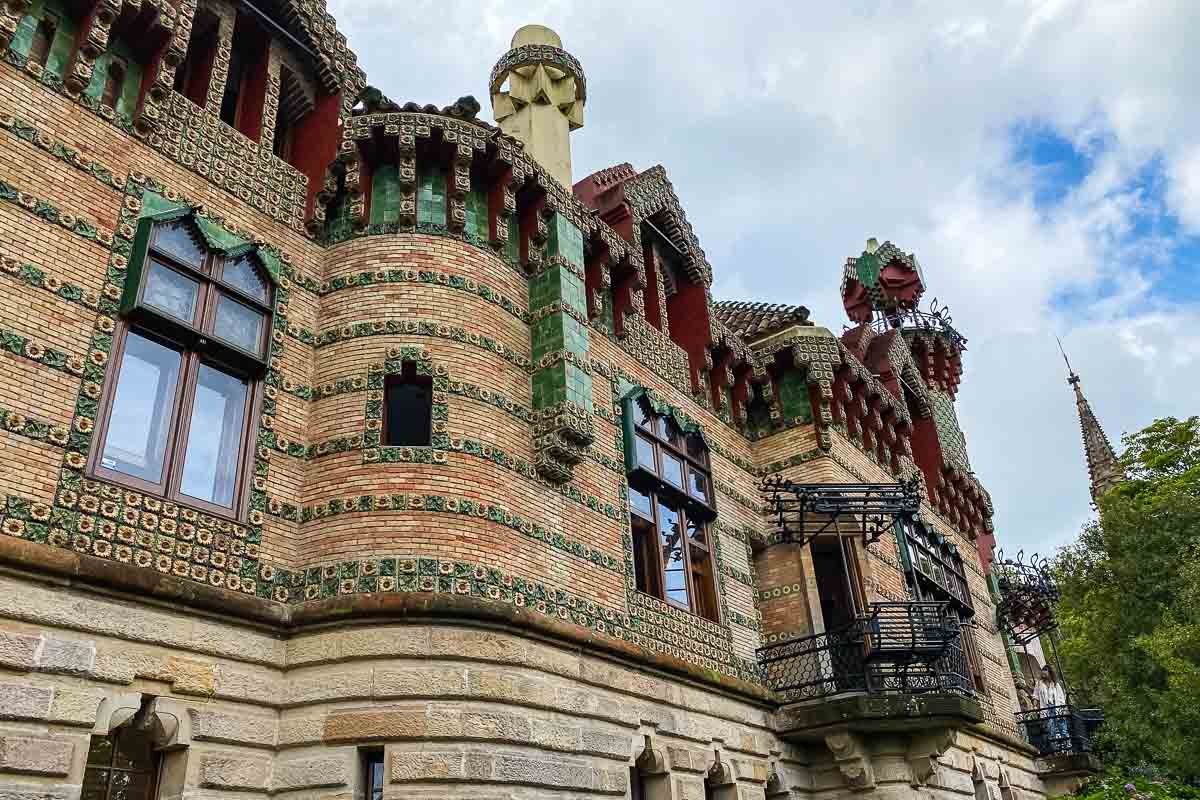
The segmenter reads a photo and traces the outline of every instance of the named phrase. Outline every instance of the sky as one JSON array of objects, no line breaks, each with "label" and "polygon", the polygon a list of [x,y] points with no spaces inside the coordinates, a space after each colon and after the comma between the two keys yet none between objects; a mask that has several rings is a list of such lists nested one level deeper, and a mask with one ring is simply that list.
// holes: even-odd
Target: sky
[{"label": "sky", "polygon": [[466,94],[476,95],[490,121],[487,76],[520,25],[539,22],[556,30],[589,77],[585,127],[571,136],[575,179],[626,160],[639,170],[663,164],[714,270],[713,297],[804,304],[815,322],[839,333],[847,322],[839,297],[841,265],[875,236],[918,255],[928,284],[926,298],[951,306],[955,326],[969,338],[958,405],[974,471],[993,498],[999,546],[1047,553],[1072,540],[1092,513],[1076,408],[1054,337],[1060,335],[1089,400],[1113,442],[1163,416],[1191,416],[1200,382],[1200,52],[1200,2],[1056,0],[788,3],[668,2],[329,0],[329,6],[373,84],[394,100],[445,105]]}]

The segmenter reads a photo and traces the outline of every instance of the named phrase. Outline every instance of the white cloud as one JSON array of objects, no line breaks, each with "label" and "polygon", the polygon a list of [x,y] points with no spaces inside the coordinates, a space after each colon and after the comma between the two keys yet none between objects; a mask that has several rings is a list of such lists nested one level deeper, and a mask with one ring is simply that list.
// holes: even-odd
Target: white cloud
[{"label": "white cloud", "polygon": [[[998,536],[1011,549],[1042,549],[1068,538],[1090,511],[1075,406],[1053,338],[1061,333],[1094,407],[1114,439],[1162,414],[1187,415],[1185,400],[1200,390],[1200,307],[1174,299],[1159,275],[1170,267],[1171,235],[1144,229],[1164,209],[1200,232],[1200,118],[1195,76],[1200,73],[1200,6],[1191,0],[991,3],[931,2],[804,4],[719,3],[715,0],[611,5],[577,2],[331,0],[330,6],[373,82],[395,99],[440,103],[474,92],[487,110],[486,76],[518,25],[539,21],[555,28],[589,73],[586,126],[572,140],[577,177],[613,163],[665,164],[717,273],[715,295],[804,303],[818,322],[837,330],[845,319],[837,294],[840,264],[870,236],[890,239],[921,257],[932,295],[952,305],[956,323],[970,339],[960,406],[976,472],[994,496]],[[1033,198],[1047,174],[1011,160],[1014,125],[1047,125],[1093,159],[1090,176],[1052,208],[1037,207]],[[1149,193],[1140,177],[1150,165],[1161,175],[1166,194]]]}]

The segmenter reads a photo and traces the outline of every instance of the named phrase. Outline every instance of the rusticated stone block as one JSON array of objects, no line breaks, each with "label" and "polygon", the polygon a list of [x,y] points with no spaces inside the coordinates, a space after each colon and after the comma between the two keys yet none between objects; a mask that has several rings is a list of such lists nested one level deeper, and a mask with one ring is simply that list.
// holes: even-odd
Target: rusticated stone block
[{"label": "rusticated stone block", "polygon": [[86,692],[81,692],[64,689],[55,689],[47,717],[49,721],[65,724],[84,726],[90,726],[95,724],[99,706],[103,695]]},{"label": "rusticated stone block", "polygon": [[431,632],[430,647],[431,655],[461,657],[466,654],[475,659],[522,665],[538,666],[536,658],[530,661],[527,642],[519,637],[487,631],[455,628],[436,628]]},{"label": "rusticated stone block", "polygon": [[282,760],[276,763],[272,785],[272,791],[284,791],[310,788],[340,786],[349,783],[350,769],[348,755],[339,754]]},{"label": "rusticated stone block", "polygon": [[515,674],[489,670],[471,670],[468,675],[471,696],[487,699],[550,707],[555,707],[556,695],[554,687],[542,680],[527,678]]},{"label": "rusticated stone block", "polygon": [[531,740],[531,723],[526,717],[500,712],[467,712],[463,714],[462,725],[463,733],[471,738],[496,739],[525,743]]},{"label": "rusticated stone block", "polygon": [[391,783],[399,783],[465,777],[463,752],[423,752],[395,751],[390,754],[389,774]]},{"label": "rusticated stone block", "polygon": [[705,772],[707,768],[706,760],[708,755],[706,752],[673,745],[667,745],[666,750],[669,768],[675,771],[699,773]]},{"label": "rusticated stone block", "polygon": [[428,728],[427,712],[423,709],[373,708],[369,709],[343,711],[330,714],[325,720],[323,738],[327,741],[370,739],[416,739],[426,737]]},{"label": "rusticated stone block", "polygon": [[325,715],[318,716],[308,716],[286,717],[280,720],[278,728],[278,746],[293,746],[303,744],[314,744],[322,741],[324,737],[325,725]]},{"label": "rusticated stone block", "polygon": [[70,769],[74,746],[71,742],[53,739],[11,736],[0,736],[0,772],[57,776],[67,775]]},{"label": "rusticated stone block", "polygon": [[621,758],[630,758],[632,747],[631,736],[624,734],[615,734],[593,729],[591,730],[584,728],[581,733],[580,749],[584,752]]},{"label": "rusticated stone block", "polygon": [[48,716],[53,696],[53,691],[45,688],[16,684],[0,684],[0,719],[44,719]]},{"label": "rusticated stone block", "polygon": [[341,699],[364,698],[371,696],[372,686],[372,674],[370,668],[351,671],[333,672],[322,671],[293,679],[287,686],[285,703],[290,704],[301,704]]},{"label": "rusticated stone block", "polygon": [[531,740],[534,744],[551,749],[577,751],[580,745],[579,741],[580,735],[578,726],[570,726],[544,720],[533,719],[529,721]]},{"label": "rusticated stone block", "polygon": [[34,669],[37,650],[41,637],[8,632],[0,632],[0,667],[20,671],[28,671]]},{"label": "rusticated stone block", "polygon": [[373,685],[374,697],[423,697],[428,698],[448,696],[460,696],[466,693],[467,671],[460,667],[435,666],[379,668],[374,671]]},{"label": "rusticated stone block", "polygon": [[588,764],[554,758],[548,755],[536,758],[503,754],[497,754],[494,758],[494,776],[496,780],[510,782],[536,785],[559,788],[582,789],[593,789],[596,785],[596,771]]},{"label": "rusticated stone block", "polygon": [[218,711],[191,708],[187,710],[191,717],[193,738],[202,740],[263,746],[271,746],[275,744],[275,721],[271,718],[263,716],[229,714]]},{"label": "rusticated stone block", "polygon": [[0,784],[0,800],[69,800],[77,796],[77,790],[64,786],[31,785],[11,784]]},{"label": "rusticated stone block", "polygon": [[705,786],[702,776],[680,775],[674,777],[674,785],[673,800],[704,800],[705,796]]},{"label": "rusticated stone block", "polygon": [[228,753],[214,753],[205,755],[200,768],[200,785],[203,787],[232,790],[263,791],[269,788],[271,762],[264,758],[254,758]]},{"label": "rusticated stone block", "polygon": [[214,693],[215,681],[215,670],[213,664],[172,656],[167,659],[167,665],[175,691],[184,694],[210,696]]},{"label": "rusticated stone block", "polygon": [[733,769],[734,777],[739,780],[765,784],[768,778],[768,766],[766,762],[762,761],[740,758],[732,758],[731,762]]},{"label": "rusticated stone block", "polygon": [[96,650],[94,643],[45,637],[38,658],[38,666],[41,671],[81,675],[89,674],[95,666]]}]

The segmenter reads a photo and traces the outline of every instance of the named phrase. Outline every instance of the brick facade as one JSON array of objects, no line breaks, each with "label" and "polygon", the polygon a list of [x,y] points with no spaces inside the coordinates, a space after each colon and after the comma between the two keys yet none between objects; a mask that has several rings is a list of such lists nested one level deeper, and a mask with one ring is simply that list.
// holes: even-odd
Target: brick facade
[{"label": "brick facade", "polygon": [[[812,562],[805,548],[775,544],[761,481],[772,474],[800,482],[892,482],[916,472],[904,399],[888,399],[866,357],[794,313],[747,342],[722,322],[707,293],[712,273],[661,169],[632,177],[623,191],[636,223],[623,228],[603,202],[559,185],[494,129],[455,109],[406,108],[376,98],[354,111],[365,82],[330,21],[299,4],[281,22],[315,50],[313,84],[332,110],[317,152],[286,163],[269,154],[283,65],[305,65],[272,38],[258,143],[217,120],[237,11],[215,1],[219,47],[205,110],[170,90],[123,121],[12,54],[0,67],[0,431],[0,557],[10,569],[0,581],[0,797],[78,797],[91,733],[105,733],[116,708],[151,697],[178,724],[162,729],[161,797],[304,791],[306,796],[362,796],[361,749],[385,747],[389,796],[477,796],[481,784],[504,796],[624,795],[634,760],[678,798],[704,797],[704,784],[748,798],[849,790],[865,762],[873,786],[970,796],[982,785],[1044,794],[1029,748],[1014,738],[1015,688],[974,539],[991,515],[927,486],[920,518],[964,553],[986,683],[978,694],[986,722],[962,727],[932,750],[914,733],[809,743],[780,737],[779,707],[755,658],[762,644],[822,631]],[[253,248],[275,267],[274,315],[244,512],[228,519],[95,477],[88,467],[124,291],[139,225],[165,207]],[[639,386],[701,433],[709,448],[717,516],[709,526],[720,615],[706,620],[635,589],[622,398]],[[408,362],[433,381],[431,446],[385,447],[380,438],[382,386]],[[706,320],[673,319],[661,269],[646,272],[640,225],[652,219],[685,252],[684,280],[703,298]],[[867,602],[911,598],[894,536],[856,551]],[[449,175],[447,225],[422,227],[406,205],[407,172],[441,160]],[[370,174],[389,157],[399,161],[398,222],[367,225]],[[183,2],[169,20],[180,54],[154,56],[147,69],[176,68],[196,6]],[[484,181],[487,239],[465,231],[454,215]],[[354,230],[336,241],[325,237],[324,221],[341,202]],[[855,418],[843,392],[882,417],[877,429]],[[771,406],[767,427],[746,418],[754,396]],[[23,20],[28,3],[6,3],[4,20]],[[657,328],[643,310],[653,296]]]}]

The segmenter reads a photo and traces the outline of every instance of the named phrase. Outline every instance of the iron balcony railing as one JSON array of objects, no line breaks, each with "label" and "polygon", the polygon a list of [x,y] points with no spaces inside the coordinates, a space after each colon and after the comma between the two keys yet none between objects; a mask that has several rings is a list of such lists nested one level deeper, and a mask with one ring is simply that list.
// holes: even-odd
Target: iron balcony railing
[{"label": "iron balcony railing", "polygon": [[956,613],[944,602],[882,602],[871,604],[866,613],[845,626],[816,635],[771,644],[758,650],[758,659],[768,685],[790,703],[850,693],[881,694],[950,693],[973,695],[966,656],[962,649],[960,625]]},{"label": "iron balcony railing", "polygon": [[1097,708],[1078,709],[1068,705],[1027,710],[1016,714],[1017,723],[1024,729],[1027,741],[1043,756],[1084,753],[1092,752],[1094,733],[1103,721],[1103,711]]}]

